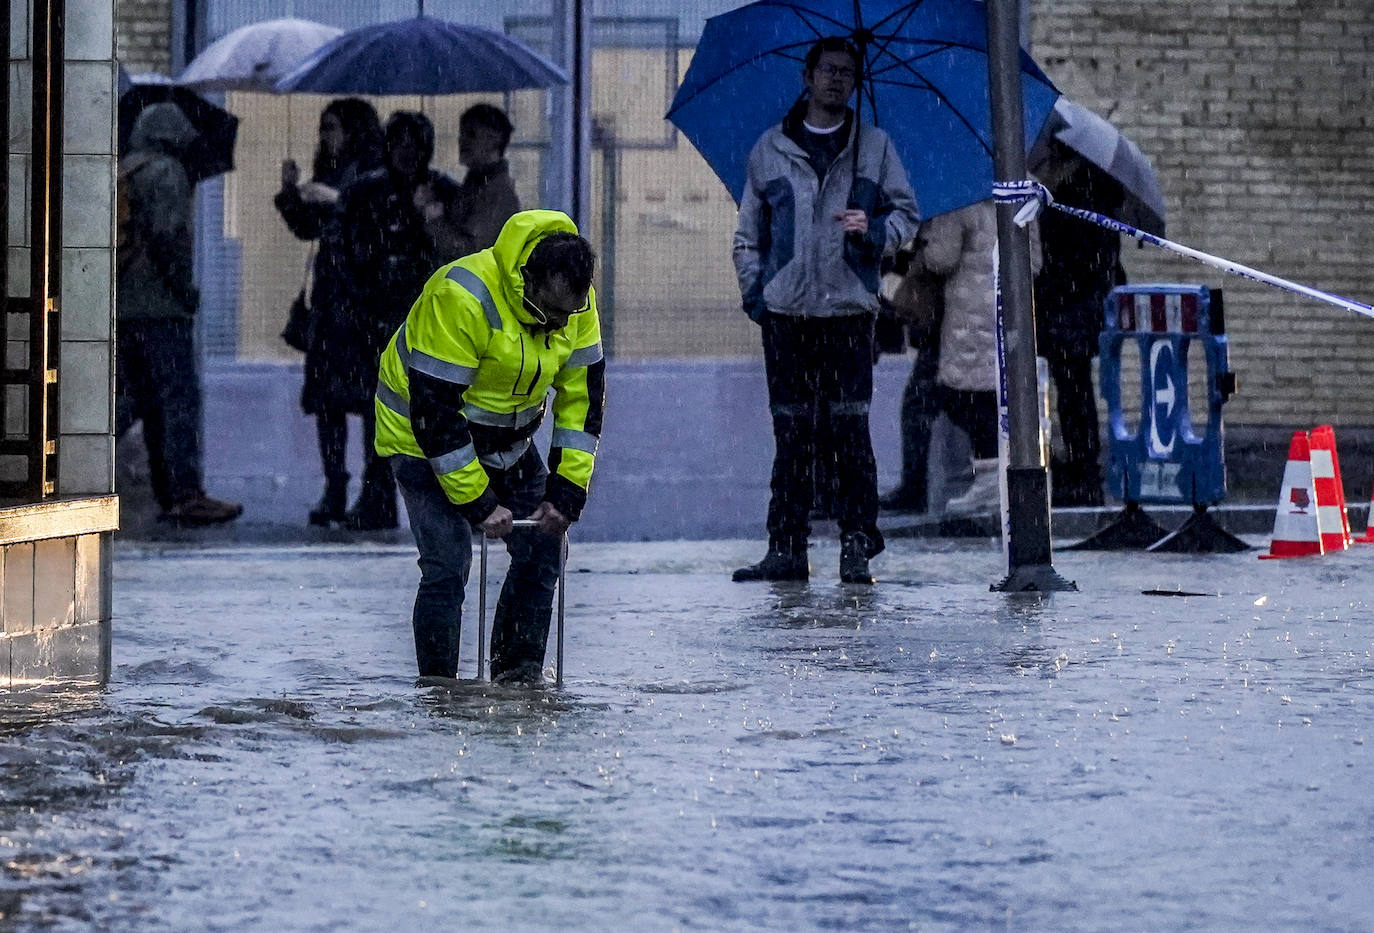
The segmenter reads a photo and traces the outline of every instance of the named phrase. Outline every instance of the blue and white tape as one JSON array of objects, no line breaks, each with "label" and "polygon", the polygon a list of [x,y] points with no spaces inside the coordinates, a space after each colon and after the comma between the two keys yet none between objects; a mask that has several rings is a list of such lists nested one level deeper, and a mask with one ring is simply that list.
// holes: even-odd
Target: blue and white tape
[{"label": "blue and white tape", "polygon": [[1014,220],[1021,227],[1037,217],[1045,205],[1065,213],[1177,254],[1194,259],[1225,272],[1289,291],[1374,318],[1374,306],[1346,298],[1286,279],[1168,240],[1092,211],[1057,203],[1043,184],[1030,179],[1020,181],[994,182],[993,199],[1000,203],[1023,203]]}]

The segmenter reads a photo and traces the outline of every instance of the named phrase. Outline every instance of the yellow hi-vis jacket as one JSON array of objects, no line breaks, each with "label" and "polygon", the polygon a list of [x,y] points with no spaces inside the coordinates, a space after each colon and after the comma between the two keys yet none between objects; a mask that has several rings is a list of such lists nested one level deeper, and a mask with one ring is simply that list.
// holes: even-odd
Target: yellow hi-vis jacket
[{"label": "yellow hi-vis jacket", "polygon": [[594,292],[589,295],[589,306],[558,330],[543,329],[524,308],[521,270],[537,242],[549,233],[578,231],[566,214],[545,209],[516,213],[505,224],[494,246],[441,267],[429,280],[382,355],[375,404],[377,454],[427,458],[445,494],[471,522],[482,522],[499,503],[489,485],[489,470],[507,470],[526,454],[545,413],[547,396],[552,389],[554,426],[545,499],[571,520],[581,517],[601,431],[604,400],[604,364]]}]

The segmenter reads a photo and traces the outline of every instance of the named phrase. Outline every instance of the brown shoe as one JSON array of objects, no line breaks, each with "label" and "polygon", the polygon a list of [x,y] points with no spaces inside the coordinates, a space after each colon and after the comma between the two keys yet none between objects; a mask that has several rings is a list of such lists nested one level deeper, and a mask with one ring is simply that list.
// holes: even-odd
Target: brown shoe
[{"label": "brown shoe", "polygon": [[204,526],[224,523],[234,520],[242,514],[243,508],[241,504],[214,499],[207,496],[202,491],[182,499],[161,516],[161,520],[185,526]]}]

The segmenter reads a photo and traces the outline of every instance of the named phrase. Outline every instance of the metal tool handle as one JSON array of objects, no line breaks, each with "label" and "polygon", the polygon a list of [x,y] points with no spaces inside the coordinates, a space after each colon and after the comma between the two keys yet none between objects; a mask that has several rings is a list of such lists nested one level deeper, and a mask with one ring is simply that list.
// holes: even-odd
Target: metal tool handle
[{"label": "metal tool handle", "polygon": [[[555,687],[561,689],[563,680],[566,560],[569,546],[568,537],[566,533],[561,536],[558,579],[557,606],[556,674]],[[488,545],[489,540],[484,533],[479,532],[481,540],[480,549],[479,583],[478,644],[477,680],[484,679],[487,653],[486,646],[486,622],[485,617]],[[512,523],[513,529],[538,529],[539,521],[532,519],[514,519]]]}]

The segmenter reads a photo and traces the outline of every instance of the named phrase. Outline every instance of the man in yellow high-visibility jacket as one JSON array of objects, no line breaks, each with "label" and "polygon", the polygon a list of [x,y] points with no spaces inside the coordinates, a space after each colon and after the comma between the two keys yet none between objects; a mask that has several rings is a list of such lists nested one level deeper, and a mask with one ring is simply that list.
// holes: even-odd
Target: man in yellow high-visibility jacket
[{"label": "man in yellow high-visibility jacket", "polygon": [[[491,538],[505,538],[512,562],[495,609],[491,664],[493,681],[538,682],[541,677],[562,535],[583,510],[601,430],[604,400],[604,364],[592,279],[595,256],[566,214],[535,209],[515,214],[504,226],[494,246],[444,266],[431,277],[382,355],[376,401],[376,452],[391,459],[420,555],[421,578],[412,616],[420,676],[456,676],[461,607],[472,556],[472,525]],[[532,439],[544,416],[551,389],[554,426],[547,468]],[[515,515],[537,520],[538,530],[512,530]]]}]

